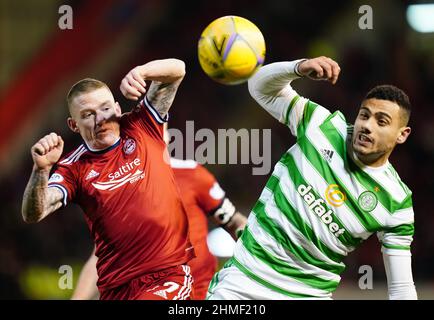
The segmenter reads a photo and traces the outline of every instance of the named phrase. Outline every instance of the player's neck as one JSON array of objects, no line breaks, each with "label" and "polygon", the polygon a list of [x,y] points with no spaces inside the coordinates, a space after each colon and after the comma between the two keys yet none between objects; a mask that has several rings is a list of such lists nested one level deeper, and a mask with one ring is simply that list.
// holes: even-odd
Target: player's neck
[{"label": "player's neck", "polygon": [[382,155],[370,154],[365,155],[358,153],[353,150],[353,158],[359,162],[362,166],[365,166],[371,168],[375,170],[380,170],[385,167],[389,163],[388,161],[390,154],[390,152]]},{"label": "player's neck", "polygon": [[100,148],[92,146],[91,146],[85,141],[84,141],[88,150],[89,150],[93,152],[99,152],[103,151],[112,147],[118,143],[120,139],[120,137],[118,137],[111,145]]}]

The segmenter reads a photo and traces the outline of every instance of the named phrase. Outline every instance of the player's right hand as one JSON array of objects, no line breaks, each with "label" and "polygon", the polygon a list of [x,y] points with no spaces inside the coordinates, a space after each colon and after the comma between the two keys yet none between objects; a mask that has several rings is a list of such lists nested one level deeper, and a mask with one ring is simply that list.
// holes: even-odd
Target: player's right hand
[{"label": "player's right hand", "polygon": [[64,144],[63,140],[60,136],[55,133],[50,133],[42,138],[35,144],[31,147],[31,153],[34,163],[38,169],[45,170],[50,170],[55,163],[59,160],[63,151]]},{"label": "player's right hand", "polygon": [[137,66],[130,71],[123,79],[121,82],[120,89],[123,95],[128,99],[137,101],[140,97],[146,93],[146,83],[142,74],[143,66]]},{"label": "player's right hand", "polygon": [[339,66],[335,61],[330,58],[323,56],[315,58],[306,60],[301,62],[298,67],[298,71],[301,75],[306,76],[314,80],[325,80],[329,81],[333,84],[335,84],[339,76],[341,70]]}]

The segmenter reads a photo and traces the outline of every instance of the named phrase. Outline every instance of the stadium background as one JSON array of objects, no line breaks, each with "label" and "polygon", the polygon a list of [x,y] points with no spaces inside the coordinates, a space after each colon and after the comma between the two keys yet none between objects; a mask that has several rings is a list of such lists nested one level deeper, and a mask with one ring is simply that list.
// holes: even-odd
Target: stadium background
[{"label": "stadium background", "polygon": [[[420,299],[434,299],[434,213],[433,205],[434,183],[434,93],[432,86],[434,79],[434,33],[421,34],[411,29],[406,20],[407,2],[394,0],[378,1],[285,1],[275,0],[207,1],[129,0],[125,1],[103,0],[84,1],[34,0],[24,1],[0,0],[0,299],[60,299],[69,297],[71,290],[60,290],[57,286],[60,265],[71,265],[77,273],[91,251],[92,245],[80,208],[73,206],[61,210],[39,224],[27,226],[22,220],[20,210],[22,195],[32,167],[29,149],[34,142],[51,131],[61,134],[66,142],[65,150],[71,150],[80,140],[67,129],[65,95],[73,82],[85,77],[93,77],[108,82],[124,111],[130,110],[131,104],[121,97],[118,87],[123,75],[134,66],[157,58],[178,57],[186,62],[187,74],[172,108],[170,126],[185,131],[185,121],[194,120],[196,129],[209,128],[216,132],[218,128],[272,128],[272,165],[276,162],[284,151],[295,142],[289,131],[261,109],[249,96],[246,85],[224,86],[211,81],[200,69],[196,52],[197,40],[203,28],[215,18],[230,14],[247,17],[262,30],[267,46],[266,63],[282,60],[327,55],[338,61],[343,71],[336,87],[324,82],[298,81],[295,86],[301,94],[335,110],[340,108],[352,122],[359,104],[367,90],[377,84],[390,83],[403,88],[410,96],[413,106],[411,125],[413,132],[408,142],[396,150],[391,160],[401,177],[413,191],[416,222],[416,234],[412,250],[414,276]],[[347,268],[335,299],[386,299],[385,276],[378,240],[373,237],[346,259]],[[252,165],[226,165],[207,165],[242,212],[247,215],[266,182],[267,176],[252,176]],[[373,267],[374,290],[358,290],[359,268],[362,264]],[[58,9],[63,3],[73,7],[73,30],[60,30]],[[359,30],[359,7],[366,3],[373,8],[373,30]]]}]

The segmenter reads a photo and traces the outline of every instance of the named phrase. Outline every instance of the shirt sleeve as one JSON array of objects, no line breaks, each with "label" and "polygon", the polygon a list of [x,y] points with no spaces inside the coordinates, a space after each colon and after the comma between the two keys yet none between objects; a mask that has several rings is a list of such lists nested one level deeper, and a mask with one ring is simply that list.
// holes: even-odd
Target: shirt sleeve
[{"label": "shirt sleeve", "polygon": [[410,250],[413,239],[414,233],[414,212],[412,207],[404,209],[394,213],[391,217],[395,221],[399,221],[399,223],[395,222],[394,226],[387,228],[379,232],[377,232],[377,236],[382,245],[382,252],[387,254],[391,252],[395,255],[409,256],[411,255]]},{"label": "shirt sleeve", "polygon": [[315,119],[318,123],[322,123],[330,114],[328,110],[321,106],[299,95],[291,86],[291,82],[299,77],[295,73],[295,66],[301,60],[294,60],[296,61],[272,63],[261,68],[254,76],[249,79],[248,84],[250,94],[264,109],[280,122],[288,126],[294,136],[299,137],[304,134],[304,132],[310,122]]},{"label": "shirt sleeve", "polygon": [[64,165],[58,164],[50,176],[48,183],[48,188],[59,188],[63,195],[63,206],[67,206],[67,203],[71,202],[75,199],[77,187],[76,179],[75,179],[71,165]]},{"label": "shirt sleeve", "polygon": [[198,203],[202,210],[207,213],[211,212],[216,209],[220,206],[225,196],[225,192],[220,186],[215,178],[207,169],[202,166],[198,164],[196,175],[197,181],[197,195],[196,195]]},{"label": "shirt sleeve", "polygon": [[159,140],[163,140],[163,136],[164,132],[163,124],[167,122],[169,116],[167,113],[165,117],[162,117],[159,113],[151,104],[146,97],[130,112],[125,114],[122,120],[127,126],[131,126],[135,129],[138,129],[142,131],[147,134],[147,135]]}]

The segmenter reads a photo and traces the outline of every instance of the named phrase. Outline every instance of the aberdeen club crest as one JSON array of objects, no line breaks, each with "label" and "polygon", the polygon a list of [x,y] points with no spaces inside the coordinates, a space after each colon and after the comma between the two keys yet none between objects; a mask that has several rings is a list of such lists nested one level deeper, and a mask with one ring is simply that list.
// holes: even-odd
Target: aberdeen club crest
[{"label": "aberdeen club crest", "polygon": [[135,151],[136,147],[136,143],[133,139],[129,138],[124,142],[123,150],[126,155],[130,155],[131,154]]}]

